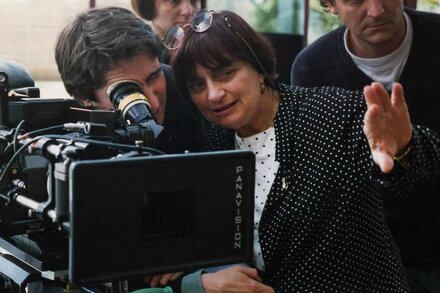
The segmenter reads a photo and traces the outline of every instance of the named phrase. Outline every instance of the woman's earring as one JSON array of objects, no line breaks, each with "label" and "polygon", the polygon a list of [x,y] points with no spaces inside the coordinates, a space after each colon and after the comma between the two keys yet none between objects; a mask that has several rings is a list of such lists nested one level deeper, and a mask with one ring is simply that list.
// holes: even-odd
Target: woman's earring
[{"label": "woman's earring", "polygon": [[266,86],[264,83],[264,81],[261,85],[261,94],[264,94]]}]

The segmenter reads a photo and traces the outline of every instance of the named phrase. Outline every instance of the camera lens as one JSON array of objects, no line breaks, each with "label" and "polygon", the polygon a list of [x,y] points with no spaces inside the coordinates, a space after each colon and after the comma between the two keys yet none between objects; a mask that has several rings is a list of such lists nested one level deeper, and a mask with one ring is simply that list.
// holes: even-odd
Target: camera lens
[{"label": "camera lens", "polygon": [[142,93],[140,84],[131,80],[124,80],[113,83],[107,88],[107,93],[114,107],[121,110],[123,118],[133,123],[137,123],[152,130],[156,139],[164,128],[157,124],[147,97]]},{"label": "camera lens", "polygon": [[[124,82],[119,82],[114,84],[109,87],[109,97],[113,105],[118,108],[122,101],[128,96],[132,94],[140,94],[141,92],[141,88],[139,84],[135,82],[131,81],[122,81]],[[144,98],[146,99],[146,97],[141,97],[137,97],[142,100]]]}]

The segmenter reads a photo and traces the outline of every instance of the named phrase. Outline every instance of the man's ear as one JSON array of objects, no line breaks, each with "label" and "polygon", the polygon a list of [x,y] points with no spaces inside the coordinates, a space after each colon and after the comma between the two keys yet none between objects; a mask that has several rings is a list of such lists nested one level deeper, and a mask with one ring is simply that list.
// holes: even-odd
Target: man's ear
[{"label": "man's ear", "polygon": [[76,97],[77,100],[82,106],[87,107],[89,108],[93,106],[93,101],[89,99],[85,99],[80,97]]},{"label": "man's ear", "polygon": [[335,0],[325,0],[326,4],[327,2],[327,7],[329,12],[335,15],[338,15],[338,13],[335,7]]}]

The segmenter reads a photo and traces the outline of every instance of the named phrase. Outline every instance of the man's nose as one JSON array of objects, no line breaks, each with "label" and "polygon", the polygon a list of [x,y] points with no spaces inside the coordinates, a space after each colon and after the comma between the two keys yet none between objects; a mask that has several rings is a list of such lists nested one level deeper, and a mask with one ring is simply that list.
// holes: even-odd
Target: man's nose
[{"label": "man's nose", "polygon": [[384,6],[383,8],[382,0],[368,0],[367,3],[367,15],[371,17],[378,17],[382,15],[385,11]]},{"label": "man's nose", "polygon": [[148,102],[153,113],[157,112],[159,108],[160,105],[158,96],[154,94],[152,90],[148,87],[144,86],[142,89],[142,94],[147,98]]}]

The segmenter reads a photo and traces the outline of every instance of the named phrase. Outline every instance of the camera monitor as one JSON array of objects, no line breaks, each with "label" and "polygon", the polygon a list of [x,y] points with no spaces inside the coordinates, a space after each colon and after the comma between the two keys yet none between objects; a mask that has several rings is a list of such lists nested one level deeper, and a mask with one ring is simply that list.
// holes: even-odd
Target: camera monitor
[{"label": "camera monitor", "polygon": [[128,159],[80,161],[72,164],[69,173],[70,219],[69,278],[74,283],[90,283],[121,279],[134,276],[186,270],[239,262],[249,262],[252,256],[253,236],[254,180],[255,158],[251,152],[243,151],[223,151],[217,152],[140,157]]}]

